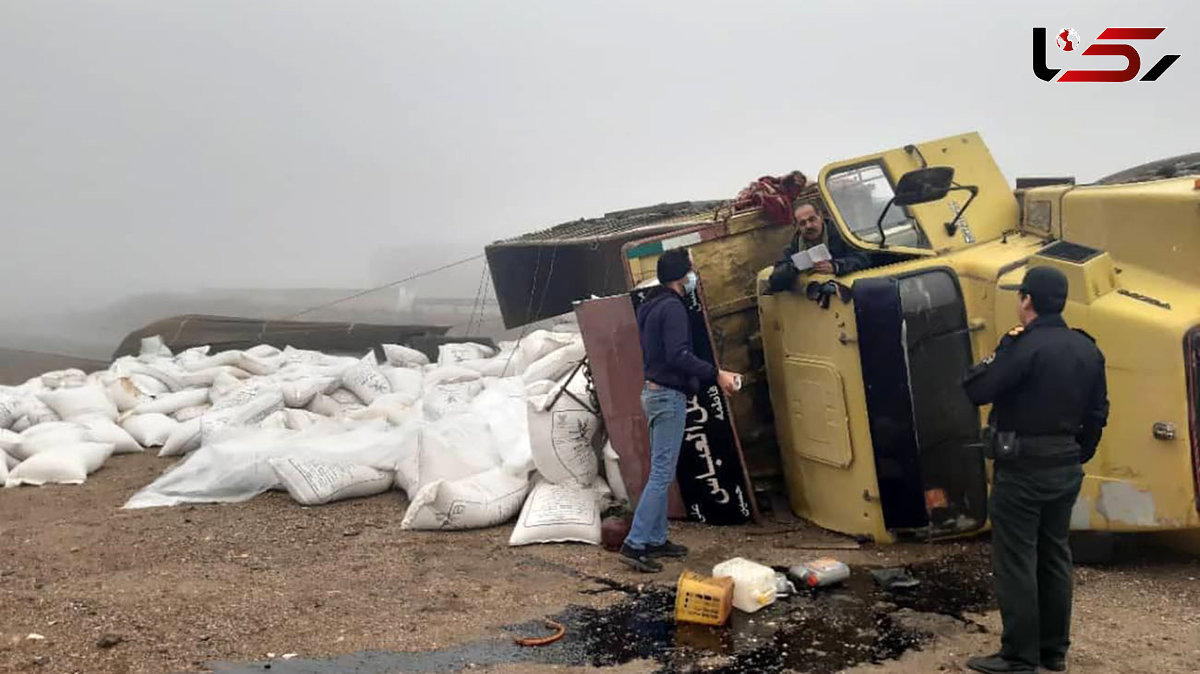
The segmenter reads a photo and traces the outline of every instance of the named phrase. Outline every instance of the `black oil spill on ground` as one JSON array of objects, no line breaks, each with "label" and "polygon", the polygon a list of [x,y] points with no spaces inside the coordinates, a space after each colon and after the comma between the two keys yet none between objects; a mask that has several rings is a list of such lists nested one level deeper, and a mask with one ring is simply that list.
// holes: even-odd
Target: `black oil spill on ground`
[{"label": "black oil spill on ground", "polygon": [[[892,659],[919,645],[930,636],[901,617],[909,614],[937,614],[961,620],[964,612],[983,611],[993,605],[987,557],[972,555],[946,558],[907,567],[921,583],[917,588],[885,592],[877,586],[867,568],[855,568],[845,585],[787,598],[750,615],[736,610],[726,626],[718,628],[674,623],[674,589],[651,588],[603,609],[572,606],[553,618],[568,627],[564,639],[546,647],[519,647],[510,636],[473,642],[445,650],[417,653],[365,652],[324,660],[293,660],[251,664],[215,664],[213,670],[228,674],[404,674],[470,671],[474,668],[509,663],[534,663],[605,667],[642,659],[659,662],[658,674],[683,674],[702,671],[712,674],[771,674],[788,671],[830,674],[855,664]],[[532,637],[546,633],[539,621],[508,628],[511,633]]]}]

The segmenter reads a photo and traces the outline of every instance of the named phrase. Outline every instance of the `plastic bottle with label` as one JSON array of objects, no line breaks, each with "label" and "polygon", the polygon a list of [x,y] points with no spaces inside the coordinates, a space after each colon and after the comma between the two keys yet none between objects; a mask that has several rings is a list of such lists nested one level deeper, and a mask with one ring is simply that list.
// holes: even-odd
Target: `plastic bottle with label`
[{"label": "plastic bottle with label", "polygon": [[789,568],[789,572],[800,580],[806,587],[813,588],[829,586],[845,581],[850,575],[850,567],[844,563],[831,558],[822,558]]}]

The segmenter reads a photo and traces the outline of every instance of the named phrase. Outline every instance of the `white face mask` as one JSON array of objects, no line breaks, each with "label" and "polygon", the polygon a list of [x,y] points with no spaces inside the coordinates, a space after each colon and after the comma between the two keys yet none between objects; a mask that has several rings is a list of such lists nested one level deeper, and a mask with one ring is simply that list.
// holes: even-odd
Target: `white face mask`
[{"label": "white face mask", "polygon": [[685,290],[690,293],[694,293],[698,281],[698,277],[694,271],[688,271],[684,285]]}]

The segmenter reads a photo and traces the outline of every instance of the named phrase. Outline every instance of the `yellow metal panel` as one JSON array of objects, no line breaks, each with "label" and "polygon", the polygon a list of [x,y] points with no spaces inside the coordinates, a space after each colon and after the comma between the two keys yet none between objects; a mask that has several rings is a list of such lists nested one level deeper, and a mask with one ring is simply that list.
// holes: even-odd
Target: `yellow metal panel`
[{"label": "yellow metal panel", "polygon": [[[786,292],[760,297],[759,309],[763,327],[763,340],[770,385],[770,396],[776,419],[775,430],[782,448],[781,455],[791,506],[795,513],[825,528],[845,533],[870,536],[881,543],[895,540],[884,527],[861,373],[856,344],[857,337],[852,306],[836,300],[828,310],[815,309],[815,304],[799,293]],[[788,422],[802,393],[797,388],[800,380],[790,375],[788,362],[823,362],[841,376],[852,461],[845,468],[812,459],[812,455],[821,452],[805,446],[808,441],[794,423]],[[763,284],[770,273],[764,269],[758,280]]]},{"label": "yellow metal panel", "polygon": [[1196,255],[1200,249],[1200,191],[1195,188],[1195,178],[1188,178],[1125,185],[1080,187],[1068,192],[1063,199],[1063,226],[1065,239],[1111,252],[1118,266],[1140,266],[1194,285],[1200,285],[1200,264]]},{"label": "yellow metal panel", "polygon": [[851,450],[842,379],[837,370],[829,363],[793,357],[785,361],[784,370],[789,382],[789,422],[792,427],[791,437],[798,440],[792,449],[799,458],[813,460],[838,468],[849,468],[853,458]]},{"label": "yellow metal panel", "polygon": [[[931,244],[932,250],[888,246],[887,250],[921,256],[958,250],[999,238],[1006,232],[1017,228],[1018,220],[1017,202],[1005,178],[978,134],[968,133],[915,145],[930,166],[952,166],[955,170],[955,181],[961,185],[973,185],[979,187],[979,193],[966,212],[956,233],[949,234],[945,226],[966,203],[968,193],[956,191],[939,201],[909,207],[910,214],[917,220]],[[830,212],[838,223],[843,234],[861,248],[879,249],[878,245],[854,237],[832,200],[826,182],[830,172],[875,161],[882,162],[894,187],[903,174],[922,167],[917,153],[898,148],[831,164],[823,168],[819,175],[819,185]]]}]

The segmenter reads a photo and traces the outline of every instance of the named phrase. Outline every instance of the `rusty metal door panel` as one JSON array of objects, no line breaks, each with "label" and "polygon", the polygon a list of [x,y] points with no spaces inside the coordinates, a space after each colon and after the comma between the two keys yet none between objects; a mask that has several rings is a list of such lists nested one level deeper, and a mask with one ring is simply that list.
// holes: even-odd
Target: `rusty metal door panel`
[{"label": "rusty metal door panel", "polygon": [[[613,448],[620,458],[620,471],[633,505],[637,503],[649,475],[650,451],[648,423],[641,401],[643,382],[643,363],[636,318],[629,295],[621,295],[583,301],[574,306],[590,366],[605,425]],[[669,517],[683,519],[687,514],[676,483],[672,483],[669,495]]]}]

